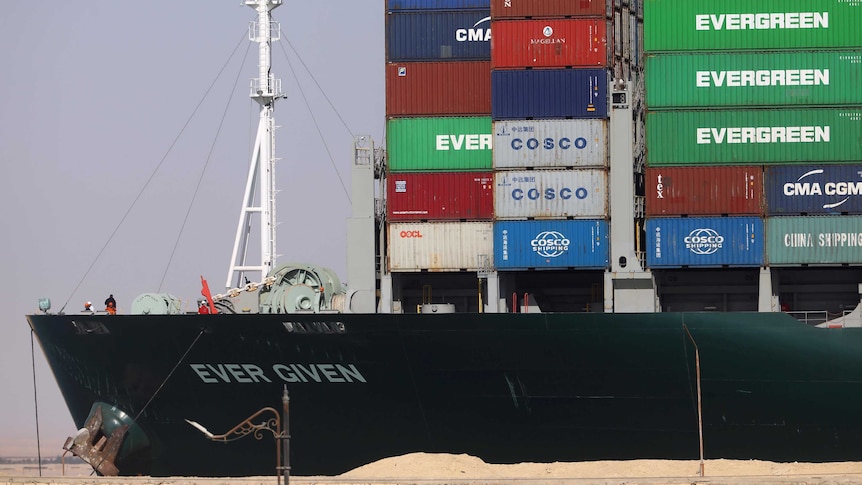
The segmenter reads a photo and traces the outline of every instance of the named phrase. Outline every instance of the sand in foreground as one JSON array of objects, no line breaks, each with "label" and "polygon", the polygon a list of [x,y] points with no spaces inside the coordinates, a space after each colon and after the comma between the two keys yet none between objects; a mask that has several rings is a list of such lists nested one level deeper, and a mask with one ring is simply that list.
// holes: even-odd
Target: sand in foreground
[{"label": "sand in foreground", "polygon": [[[317,482],[369,483],[378,480],[389,483],[396,483],[400,480],[417,481],[453,480],[459,482],[475,480],[508,482],[512,480],[541,481],[559,481],[563,479],[599,479],[667,477],[689,478],[688,483],[706,481],[699,477],[700,462],[696,460],[651,460],[605,461],[567,463],[525,463],[510,465],[492,465],[470,455],[415,453],[381,460],[358,468],[337,477],[314,477],[319,480],[296,476],[296,482],[308,483]],[[857,476],[858,482],[862,484],[862,462],[808,463],[783,463],[719,459],[704,461],[705,477],[792,477]],[[0,465],[0,477],[39,477],[39,470],[36,466]],[[94,477],[88,465],[77,464],[65,466],[65,477]],[[42,468],[42,477],[64,477],[62,465],[52,464]],[[239,483],[251,480],[260,483],[268,482],[267,476],[256,479],[235,479]],[[815,483],[855,483],[822,480]],[[797,483],[813,483],[806,479]],[[630,483],[650,483],[642,480]],[[6,479],[0,483],[10,483]]]}]

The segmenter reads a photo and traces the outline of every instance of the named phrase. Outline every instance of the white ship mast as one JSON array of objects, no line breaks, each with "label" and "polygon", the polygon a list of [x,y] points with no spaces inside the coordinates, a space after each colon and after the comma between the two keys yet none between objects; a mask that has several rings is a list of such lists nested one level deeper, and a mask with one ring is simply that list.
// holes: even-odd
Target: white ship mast
[{"label": "white ship mast", "polygon": [[[280,25],[271,19],[271,11],[282,4],[282,0],[244,0],[244,4],[255,9],[259,18],[249,26],[249,39],[259,45],[258,78],[251,80],[250,96],[260,104],[260,118],[240,215],[225,288],[239,287],[244,284],[243,277],[249,272],[259,272],[259,277],[249,278],[253,281],[261,281],[274,266],[276,259],[276,215],[274,173],[276,159],[274,153],[274,103],[282,96],[280,79],[275,79],[271,73],[271,41],[280,39]],[[252,225],[252,217],[259,213],[260,233],[260,264],[251,264],[247,261],[249,237]],[[257,204],[254,196],[257,188]]]}]

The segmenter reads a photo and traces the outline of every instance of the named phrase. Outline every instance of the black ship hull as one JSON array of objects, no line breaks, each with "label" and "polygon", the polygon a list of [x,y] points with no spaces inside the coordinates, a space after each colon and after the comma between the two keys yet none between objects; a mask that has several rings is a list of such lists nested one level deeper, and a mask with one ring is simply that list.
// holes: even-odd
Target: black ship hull
[{"label": "black ship hull", "polygon": [[704,453],[706,458],[824,461],[859,460],[862,453],[862,329],[824,329],[809,327],[781,313],[659,313],[655,314],[245,315],[174,315],[168,316],[28,315],[77,427],[83,426],[95,402],[117,407],[133,419],[145,446],[123,445],[116,462],[121,475],[186,476],[249,476],[275,473],[276,449],[271,435],[216,444],[185,421],[196,421],[214,433],[223,433],[264,406],[280,409],[284,386],[290,395],[290,466],[293,475],[334,475],[382,458],[420,451],[470,454],[492,463],[542,462],[648,458],[695,459],[699,457],[697,350],[700,359]]}]

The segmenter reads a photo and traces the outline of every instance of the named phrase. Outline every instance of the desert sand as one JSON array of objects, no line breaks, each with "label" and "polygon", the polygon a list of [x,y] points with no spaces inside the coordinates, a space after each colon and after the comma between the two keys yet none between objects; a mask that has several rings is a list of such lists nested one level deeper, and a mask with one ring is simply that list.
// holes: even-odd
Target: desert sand
[{"label": "desert sand", "polygon": [[[704,465],[705,477],[700,477],[700,461],[658,460],[604,461],[570,463],[526,463],[510,465],[493,465],[468,455],[414,453],[381,460],[358,468],[337,477],[290,477],[290,482],[306,484],[492,484],[496,483],[563,484],[569,483],[628,484],[708,483],[717,484],[797,483],[802,484],[862,483],[862,462],[810,463],[779,463],[751,460],[705,460]],[[146,477],[100,478],[91,475],[89,466],[80,464],[65,465],[65,479],[55,478],[64,476],[61,464],[52,464],[43,468],[41,478],[37,466],[0,465],[0,485],[23,484],[126,484],[169,484],[180,485],[203,484],[223,485],[227,484],[248,485],[275,483],[274,477],[255,477],[228,479],[175,478],[159,479]]]}]

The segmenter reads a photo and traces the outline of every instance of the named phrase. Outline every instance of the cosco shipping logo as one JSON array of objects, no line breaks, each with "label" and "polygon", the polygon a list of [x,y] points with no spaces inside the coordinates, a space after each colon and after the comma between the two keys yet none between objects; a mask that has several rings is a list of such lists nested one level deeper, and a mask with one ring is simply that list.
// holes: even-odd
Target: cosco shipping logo
[{"label": "cosco shipping logo", "polygon": [[703,255],[713,254],[722,248],[725,238],[713,229],[707,228],[699,228],[690,232],[688,236],[684,238],[684,242],[687,248],[696,254]]},{"label": "cosco shipping logo", "polygon": [[530,243],[532,248],[539,256],[552,258],[563,255],[569,248],[570,244],[570,240],[561,233],[556,231],[543,231],[536,236]]}]

